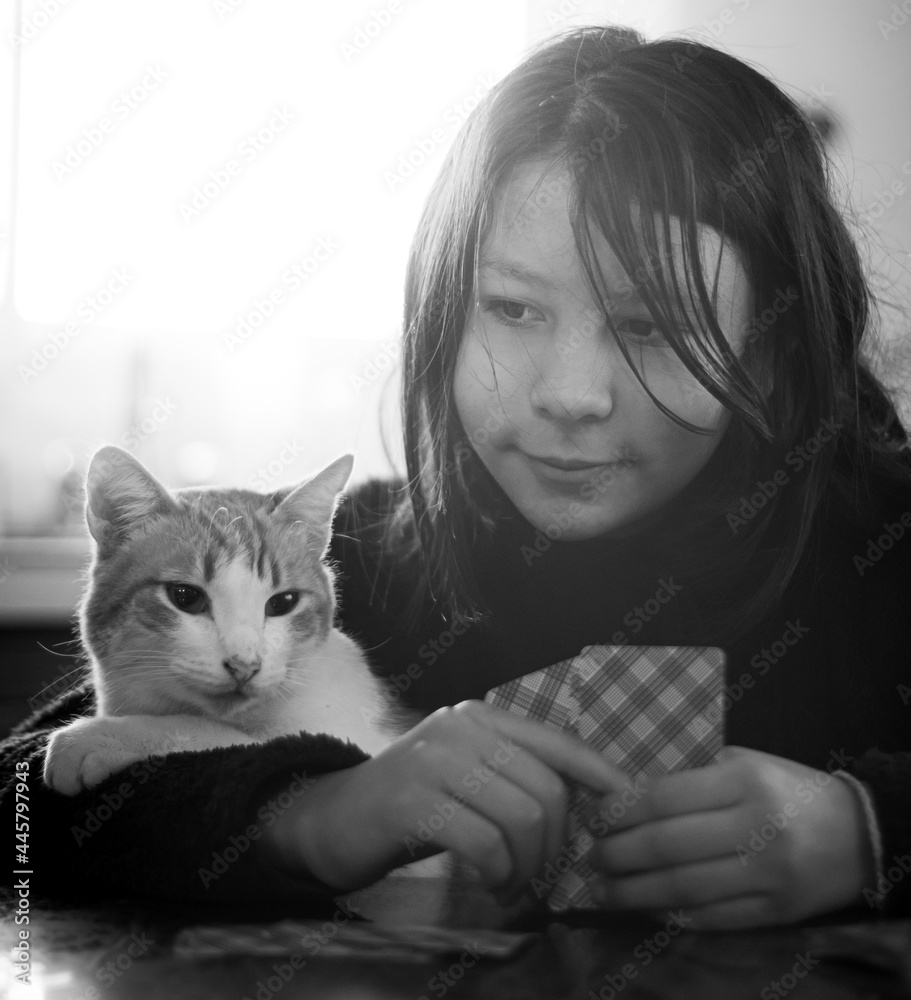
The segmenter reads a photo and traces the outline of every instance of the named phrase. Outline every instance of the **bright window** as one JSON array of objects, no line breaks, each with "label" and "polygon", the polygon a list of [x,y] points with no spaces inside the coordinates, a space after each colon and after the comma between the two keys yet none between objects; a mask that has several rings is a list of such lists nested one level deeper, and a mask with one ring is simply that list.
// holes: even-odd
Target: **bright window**
[{"label": "bright window", "polygon": [[265,489],[304,476],[348,449],[357,453],[357,478],[391,471],[379,423],[382,408],[393,455],[398,441],[395,370],[406,255],[422,204],[456,130],[481,95],[515,63],[527,44],[526,0],[414,3],[407,0],[313,4],[290,0],[156,0],[155,4],[102,0],[24,2],[18,31],[13,3],[2,7],[1,74],[0,135],[14,135],[11,114],[18,97],[18,134],[11,163],[0,159],[2,192],[13,191],[14,218],[0,217],[0,254],[15,258],[2,313],[0,396],[0,532],[82,530],[77,493],[88,455],[104,441],[127,446],[170,486],[210,480]]}]

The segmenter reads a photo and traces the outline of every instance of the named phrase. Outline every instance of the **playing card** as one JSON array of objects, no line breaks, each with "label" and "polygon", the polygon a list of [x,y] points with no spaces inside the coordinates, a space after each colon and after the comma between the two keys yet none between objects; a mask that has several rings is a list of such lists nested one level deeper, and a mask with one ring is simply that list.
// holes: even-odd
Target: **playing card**
[{"label": "playing card", "polygon": [[484,929],[449,928],[427,925],[406,925],[360,921],[334,926],[328,934],[325,923],[314,920],[284,920],[276,923],[197,926],[185,928],[175,938],[173,949],[176,957],[199,959],[231,955],[280,956],[297,954],[302,957],[380,958],[396,961],[424,961],[434,957],[468,952],[476,958],[502,960],[511,957],[539,935],[532,933],[516,933]]},{"label": "playing card", "polygon": [[[575,733],[634,779],[641,775],[658,775],[712,763],[723,745],[723,718],[724,652],[711,647],[589,646],[574,658],[524,676],[489,691],[485,702]],[[589,790],[577,785],[570,794],[569,841],[562,856],[554,864],[547,904],[554,910],[595,907],[586,885],[595,874],[583,857],[593,841],[580,818],[596,798]]]}]

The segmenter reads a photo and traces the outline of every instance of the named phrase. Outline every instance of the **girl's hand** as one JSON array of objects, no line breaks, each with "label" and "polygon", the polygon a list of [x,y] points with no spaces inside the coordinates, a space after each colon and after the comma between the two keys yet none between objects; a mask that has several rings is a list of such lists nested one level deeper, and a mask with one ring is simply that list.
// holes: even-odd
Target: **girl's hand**
[{"label": "girl's hand", "polygon": [[515,896],[559,851],[564,841],[568,791],[561,777],[580,782],[601,793],[621,787],[624,776],[597,753],[572,735],[473,700],[435,712],[372,759],[350,768],[321,776],[272,828],[270,837],[279,862],[295,872],[308,872],[338,890],[350,890],[376,880],[392,868],[450,848],[478,868],[486,884],[505,898]]},{"label": "girl's hand", "polygon": [[753,750],[729,746],[715,765],[637,782],[641,794],[623,810],[611,795],[602,800],[590,828],[609,832],[593,846],[587,860],[605,876],[592,887],[595,899],[606,908],[652,910],[685,907],[696,928],[732,929],[790,922],[862,901],[863,886],[873,886],[873,865],[862,809],[852,788],[842,779],[795,762]]}]

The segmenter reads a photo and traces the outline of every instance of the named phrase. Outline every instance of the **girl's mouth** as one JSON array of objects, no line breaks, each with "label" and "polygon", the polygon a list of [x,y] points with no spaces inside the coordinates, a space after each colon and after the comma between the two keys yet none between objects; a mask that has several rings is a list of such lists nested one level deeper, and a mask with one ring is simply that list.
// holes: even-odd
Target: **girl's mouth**
[{"label": "girl's mouth", "polygon": [[583,484],[607,473],[615,473],[635,463],[636,459],[629,456],[620,456],[601,461],[575,458],[565,458],[558,456],[541,456],[527,455],[530,464],[543,478],[562,483]]}]

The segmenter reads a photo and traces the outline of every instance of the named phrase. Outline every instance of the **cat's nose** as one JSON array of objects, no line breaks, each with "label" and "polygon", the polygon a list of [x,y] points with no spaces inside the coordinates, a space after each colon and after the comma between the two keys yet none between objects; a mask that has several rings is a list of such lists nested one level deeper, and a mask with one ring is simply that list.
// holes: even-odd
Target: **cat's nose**
[{"label": "cat's nose", "polygon": [[245,660],[235,656],[227,659],[223,661],[223,665],[226,670],[239,686],[241,686],[250,680],[260,671],[262,663],[261,659]]}]

